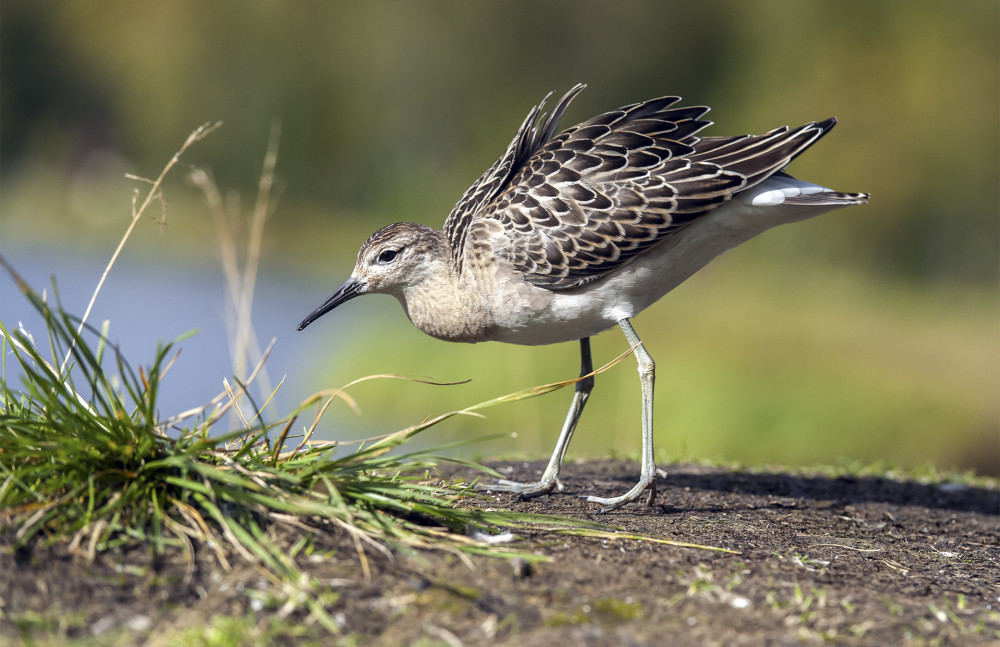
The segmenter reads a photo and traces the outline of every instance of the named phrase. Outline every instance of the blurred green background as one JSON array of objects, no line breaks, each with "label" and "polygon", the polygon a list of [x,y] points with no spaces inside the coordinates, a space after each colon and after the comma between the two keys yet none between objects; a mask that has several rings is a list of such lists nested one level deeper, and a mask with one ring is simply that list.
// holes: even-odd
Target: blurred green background
[{"label": "blurred green background", "polygon": [[[837,115],[839,128],[792,165],[793,174],[837,189],[872,192],[872,203],[773,231],[724,256],[635,320],[636,327],[657,362],[657,447],[659,460],[713,459],[798,465],[854,460],[1000,471],[1000,299],[997,288],[1000,235],[1000,6],[995,0],[806,2],[801,0],[670,2],[202,2],[180,0],[166,3],[5,1],[0,7],[0,252],[46,273],[92,285],[128,222],[133,183],[123,173],[155,176],[195,125],[221,119],[226,125],[188,153],[185,162],[211,169],[231,204],[251,205],[271,123],[280,120],[279,203],[268,225],[255,315],[261,337],[277,336],[271,381],[287,374],[271,419],[312,393],[374,372],[474,381],[448,389],[398,382],[368,383],[353,390],[365,414],[334,407],[323,424],[325,437],[362,436],[533,385],[576,376],[576,344],[539,348],[450,345],[420,335],[388,296],[355,301],[299,334],[292,328],[348,276],[359,244],[376,228],[401,219],[439,226],[464,189],[501,153],[529,108],[551,89],[559,95],[579,80],[589,85],[563,120],[568,126],[609,108],[670,93],[713,108],[711,134],[743,134]],[[214,237],[199,196],[180,172],[166,183],[166,224],[143,223],[125,254],[135,283],[108,287],[95,318],[126,309],[118,326],[165,340],[196,326],[212,341],[224,330],[219,313],[194,305],[196,292],[221,302]],[[639,390],[632,359],[601,375],[569,455],[635,454],[639,446]],[[570,396],[563,392],[487,411],[487,421],[461,417],[432,432],[434,441],[514,430],[519,438],[476,447],[478,453],[548,455]],[[180,363],[209,381],[203,399],[212,396],[228,368],[196,340]],[[612,331],[595,339],[595,361],[602,364],[626,348],[620,332]],[[13,319],[17,294],[5,277],[0,284],[0,317]]]}]

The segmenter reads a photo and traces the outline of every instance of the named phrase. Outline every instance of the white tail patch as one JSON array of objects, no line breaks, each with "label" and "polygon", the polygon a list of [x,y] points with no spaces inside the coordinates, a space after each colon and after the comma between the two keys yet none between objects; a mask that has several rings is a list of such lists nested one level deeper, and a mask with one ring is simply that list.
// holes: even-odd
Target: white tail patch
[{"label": "white tail patch", "polygon": [[801,196],[827,192],[834,193],[831,189],[818,185],[796,179],[786,175],[778,175],[769,178],[750,191],[753,195],[750,204],[754,206],[771,206],[783,204],[787,201]]}]

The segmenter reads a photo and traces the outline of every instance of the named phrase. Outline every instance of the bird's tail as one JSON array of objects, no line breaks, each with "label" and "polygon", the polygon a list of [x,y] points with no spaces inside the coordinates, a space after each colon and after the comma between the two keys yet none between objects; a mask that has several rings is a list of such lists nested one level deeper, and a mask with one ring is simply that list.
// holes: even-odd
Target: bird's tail
[{"label": "bird's tail", "polygon": [[834,191],[825,187],[800,180],[782,172],[777,172],[762,183],[748,192],[749,203],[754,206],[798,205],[805,207],[816,207],[827,206],[833,208],[866,203],[871,195],[867,193],[855,193]]}]

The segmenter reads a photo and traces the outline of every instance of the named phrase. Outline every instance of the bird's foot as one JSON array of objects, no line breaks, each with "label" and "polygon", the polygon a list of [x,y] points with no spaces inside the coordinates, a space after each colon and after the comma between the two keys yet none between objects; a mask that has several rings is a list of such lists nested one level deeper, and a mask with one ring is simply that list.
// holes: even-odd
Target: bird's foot
[{"label": "bird's foot", "polygon": [[608,498],[592,496],[585,496],[586,502],[595,503],[602,506],[597,512],[602,513],[619,508],[634,501],[638,501],[646,493],[645,506],[652,506],[656,495],[656,476],[666,477],[666,472],[658,467],[649,474],[643,474],[637,484],[626,493],[620,496]]},{"label": "bird's foot", "polygon": [[519,482],[502,479],[494,483],[481,483],[476,486],[478,490],[490,492],[505,492],[515,494],[518,500],[525,500],[557,492],[563,492],[564,486],[558,478],[543,478],[536,482]]}]

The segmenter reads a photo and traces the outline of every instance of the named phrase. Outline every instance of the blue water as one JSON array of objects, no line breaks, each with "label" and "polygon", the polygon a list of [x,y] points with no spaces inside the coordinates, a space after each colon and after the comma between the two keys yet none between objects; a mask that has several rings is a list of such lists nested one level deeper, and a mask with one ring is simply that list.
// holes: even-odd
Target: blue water
[{"label": "blue water", "polygon": [[[223,390],[223,377],[233,383],[226,317],[226,288],[218,263],[160,265],[126,251],[109,275],[88,322],[98,328],[104,320],[110,320],[109,341],[117,345],[134,369],[151,364],[158,343],[168,342],[195,329],[199,332],[177,344],[182,352],[162,382],[158,408],[162,418],[202,405]],[[334,286],[309,283],[304,276],[291,273],[279,274],[269,268],[262,268],[255,293],[253,323],[262,348],[273,338],[277,340],[265,366],[271,387],[286,379],[267,410],[269,421],[283,417],[311,393],[326,385],[317,382],[316,340],[294,330],[299,321],[326,297]],[[32,287],[50,292],[54,274],[64,310],[81,317],[107,262],[107,257],[34,247],[4,245],[0,252]],[[0,273],[0,318],[10,330],[22,324],[49,355],[43,321],[6,273]],[[334,335],[358,323],[349,316],[323,322],[325,335]],[[8,384],[20,384],[16,363],[8,351],[5,361]],[[114,371],[114,364],[105,359],[107,370]]]}]

